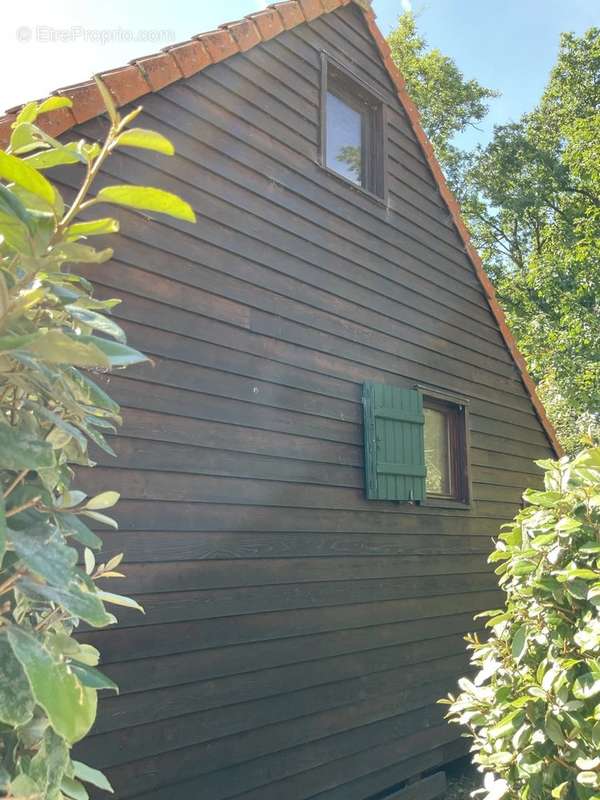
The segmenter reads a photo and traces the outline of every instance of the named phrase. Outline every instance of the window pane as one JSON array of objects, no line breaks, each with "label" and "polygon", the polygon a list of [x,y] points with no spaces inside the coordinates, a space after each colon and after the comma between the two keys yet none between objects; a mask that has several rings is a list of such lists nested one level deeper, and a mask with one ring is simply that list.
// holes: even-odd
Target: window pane
[{"label": "window pane", "polygon": [[327,166],[333,169],[348,179],[358,184],[362,184],[362,115],[329,91],[327,97],[327,114],[326,119],[327,131],[326,152]]},{"label": "window pane", "polygon": [[425,422],[424,430],[425,450],[425,462],[427,469],[426,487],[429,494],[451,495],[449,460],[449,436],[447,416],[441,412],[430,408],[424,408]]}]

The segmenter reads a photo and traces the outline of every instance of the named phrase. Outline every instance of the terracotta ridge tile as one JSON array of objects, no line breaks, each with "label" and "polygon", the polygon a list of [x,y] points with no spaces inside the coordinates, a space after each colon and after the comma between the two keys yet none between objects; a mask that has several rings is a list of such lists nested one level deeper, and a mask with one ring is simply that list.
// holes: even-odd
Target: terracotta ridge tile
[{"label": "terracotta ridge tile", "polygon": [[320,0],[296,0],[302,10],[307,22],[309,22],[320,16],[325,10]]},{"label": "terracotta ridge tile", "polygon": [[228,29],[236,42],[240,51],[244,52],[258,44],[262,41],[261,33],[254,20],[252,14],[245,18],[232,23],[229,23],[221,27]]},{"label": "terracotta ridge tile", "polygon": [[271,7],[276,10],[279,15],[285,30],[289,30],[306,21],[303,11],[297,0],[283,0],[285,1],[276,3]]},{"label": "terracotta ridge tile", "polygon": [[168,51],[164,51],[139,59],[132,61],[141,71],[153,91],[158,91],[168,85],[184,77],[173,54]]},{"label": "terracotta ridge tile", "polygon": [[190,77],[203,69],[211,63],[211,59],[203,43],[197,40],[191,40],[176,44],[164,49],[171,54],[175,59],[181,72],[184,77]]},{"label": "terracotta ridge tile", "polygon": [[[130,64],[130,65],[114,70],[101,73],[97,76],[102,80],[109,90],[117,106],[125,105],[152,91],[151,86],[137,64]],[[105,110],[103,102],[101,110]]]},{"label": "terracotta ridge tile", "polygon": [[202,42],[206,48],[214,64],[226,58],[239,52],[239,46],[228,29],[224,28],[211,31],[205,32],[193,37],[194,39]]},{"label": "terracotta ridge tile", "polygon": [[276,9],[266,8],[265,10],[252,14],[251,18],[258,30],[263,41],[267,41],[284,31],[284,26],[280,16]]}]

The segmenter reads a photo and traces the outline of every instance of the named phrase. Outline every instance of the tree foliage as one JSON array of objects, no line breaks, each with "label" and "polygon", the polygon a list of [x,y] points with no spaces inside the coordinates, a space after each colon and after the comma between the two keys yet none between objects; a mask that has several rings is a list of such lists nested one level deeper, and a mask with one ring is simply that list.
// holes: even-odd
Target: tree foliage
[{"label": "tree foliage", "polygon": [[483,86],[473,79],[466,79],[453,60],[436,49],[428,49],[426,40],[418,33],[415,16],[409,11],[400,16],[397,28],[390,33],[388,40],[393,60],[399,68],[406,83],[410,95],[420,111],[423,126],[435,149],[437,156],[449,178],[457,175],[465,155],[452,143],[455,136],[474,126],[486,116],[488,109],[487,100],[498,95],[496,91]]},{"label": "tree foliage", "polygon": [[586,441],[585,433],[600,434],[600,304],[600,29],[591,29],[581,37],[563,34],[558,60],[538,106],[515,123],[497,127],[490,145],[477,151],[464,178],[463,207],[471,225],[475,241],[494,280],[511,325],[566,447],[574,449]]},{"label": "tree foliage", "polygon": [[[466,125],[482,118],[489,92],[476,84],[470,95],[455,65],[436,51],[426,52],[411,15],[404,15],[397,30],[390,37],[393,56],[407,80],[408,88],[421,111],[424,124],[451,185],[458,196],[478,250],[493,281],[515,336],[564,445],[571,451],[600,438],[600,174],[600,30],[594,27],[582,36],[563,34],[557,62],[538,106],[514,123],[495,127],[491,142],[468,153],[457,152],[451,138]],[[465,93],[472,98],[470,103],[460,103]],[[445,73],[436,63],[445,64]]]},{"label": "tree foliage", "polygon": [[[91,465],[88,442],[113,455],[107,436],[120,421],[119,408],[91,376],[145,360],[143,355],[126,344],[126,335],[109,314],[119,300],[96,300],[89,281],[73,272],[74,263],[100,264],[110,258],[113,251],[90,246],[91,237],[119,231],[116,219],[78,215],[107,202],[166,213],[186,221],[195,219],[189,204],[158,188],[126,186],[104,187],[94,198],[87,195],[105,159],[119,146],[147,148],[166,154],[174,152],[170,142],[155,132],[129,127],[141,108],[121,120],[104,86],[98,83],[109,109],[110,129],[103,144],[81,140],[63,144],[44,133],[36,124],[38,114],[71,104],[62,97],[24,106],[13,125],[9,148],[0,152],[0,671],[0,792],[13,800],[86,799],[85,782],[111,790],[103,774],[70,758],[70,747],[88,733],[95,719],[98,689],[118,689],[97,667],[101,654],[91,645],[78,643],[73,634],[80,620],[97,629],[116,622],[106,604],[140,609],[133,599],[105,591],[105,579],[118,578],[121,555],[99,565],[92,552],[103,544],[89,524],[117,525],[105,512],[117,502],[119,494],[112,490],[90,497],[73,487],[74,467]],[[69,204],[43,172],[52,166],[77,164],[85,171],[81,187]]]},{"label": "tree foliage", "polygon": [[600,796],[600,448],[584,450],[576,458],[537,462],[545,471],[545,490],[524,492],[528,505],[502,533],[489,560],[498,564],[496,571],[506,595],[505,608],[486,612],[489,639],[483,642],[476,636],[468,637],[476,677],[459,681],[461,695],[448,698],[450,721],[466,726],[473,741],[474,760],[484,774],[484,800],[598,800]]}]

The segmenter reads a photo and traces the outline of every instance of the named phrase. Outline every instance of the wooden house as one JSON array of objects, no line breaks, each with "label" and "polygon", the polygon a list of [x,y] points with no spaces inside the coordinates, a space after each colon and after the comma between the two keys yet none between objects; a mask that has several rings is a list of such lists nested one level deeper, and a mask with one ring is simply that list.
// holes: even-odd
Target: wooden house
[{"label": "wooden house", "polygon": [[[118,487],[120,532],[103,532],[108,555],[125,550],[126,587],[146,607],[145,617],[125,611],[117,628],[84,634],[103,654],[104,669],[122,686],[120,696],[104,698],[97,726],[79,748],[81,758],[108,772],[120,800],[361,800],[388,797],[426,799],[438,796],[444,779],[434,774],[466,751],[458,730],[447,726],[436,700],[453,687],[467,665],[462,636],[474,627],[473,614],[499,602],[493,576],[485,564],[491,537],[516,512],[523,488],[539,480],[531,459],[551,456],[560,449],[480,263],[367,0],[290,0],[102,75],[118,106],[144,104],[140,124],[169,136],[177,151],[172,159],[140,150],[120,151],[110,159],[99,183],[132,182],[163,187],[190,200],[199,217],[196,226],[124,211],[114,261],[93,271],[99,295],[124,298],[117,312],[133,344],[150,355],[155,363],[111,376],[108,388],[124,408],[125,424],[115,444],[117,462],[104,457],[86,482],[96,490]],[[101,98],[92,82],[62,90],[74,107],[46,114],[42,124],[54,135],[101,137],[106,127]],[[74,187],[78,176],[66,168],[59,179]],[[14,115],[0,121],[5,134]]]}]

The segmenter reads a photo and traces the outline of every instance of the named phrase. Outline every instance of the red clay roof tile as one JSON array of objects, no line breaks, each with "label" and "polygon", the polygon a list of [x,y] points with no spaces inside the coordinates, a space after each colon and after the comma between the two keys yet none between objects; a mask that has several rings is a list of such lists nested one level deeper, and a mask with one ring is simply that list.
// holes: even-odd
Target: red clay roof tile
[{"label": "red clay roof tile", "polygon": [[101,73],[99,76],[106,85],[118,106],[129,103],[150,92],[151,87],[137,65],[132,64],[123,68]]},{"label": "red clay roof tile", "polygon": [[243,52],[260,43],[262,41],[260,32],[253,20],[248,18],[231,23],[225,26],[230,32],[238,45],[239,50]]},{"label": "red clay roof tile", "polygon": [[0,141],[5,142],[6,146],[10,140],[12,129],[11,127],[12,123],[16,118],[16,114],[8,113],[4,117],[0,118]]},{"label": "red clay roof tile", "polygon": [[297,0],[297,1],[301,8],[307,21],[312,21],[321,15],[325,10],[320,1],[321,0]]},{"label": "red clay roof tile", "polygon": [[335,11],[339,7],[347,4],[342,0],[321,0],[323,6],[326,12],[330,12]]},{"label": "red clay roof tile", "polygon": [[276,9],[282,21],[284,28],[288,30],[306,21],[301,8],[296,0],[288,0],[285,2],[281,2],[274,4],[273,8]]},{"label": "red clay roof tile", "polygon": [[199,41],[193,40],[166,48],[167,50],[175,59],[183,76],[187,78],[205,68],[211,61],[207,51],[203,44]]},{"label": "red clay roof tile", "polygon": [[72,113],[77,123],[82,123],[90,119],[103,113],[106,109],[100,92],[95,82],[90,81],[85,83],[59,89],[56,94],[67,97],[72,101]]},{"label": "red clay roof tile", "polygon": [[58,136],[65,131],[77,124],[71,109],[67,107],[40,115],[38,122],[45,132],[54,137]]},{"label": "red clay roof tile", "polygon": [[262,39],[266,41],[281,33],[284,29],[283,23],[277,11],[273,9],[268,9],[253,16],[253,20],[259,31]]},{"label": "red clay roof tile", "polygon": [[239,48],[235,40],[229,30],[225,29],[219,29],[219,30],[207,32],[194,37],[204,44],[213,62],[218,62],[238,52]]},{"label": "red clay roof tile", "polygon": [[173,55],[167,51],[136,60],[134,63],[141,69],[143,75],[153,91],[158,91],[168,85],[183,77],[183,75]]}]

